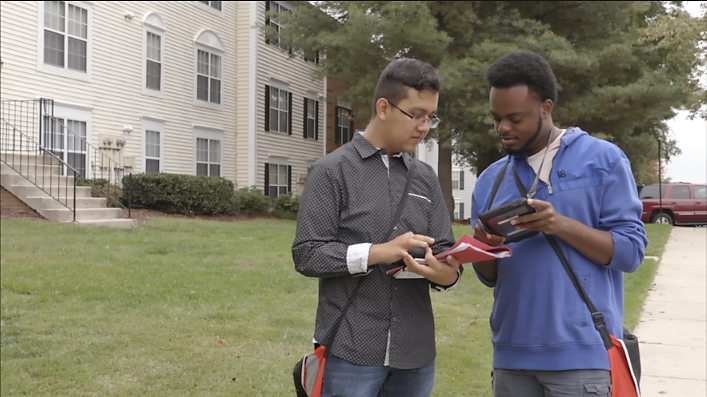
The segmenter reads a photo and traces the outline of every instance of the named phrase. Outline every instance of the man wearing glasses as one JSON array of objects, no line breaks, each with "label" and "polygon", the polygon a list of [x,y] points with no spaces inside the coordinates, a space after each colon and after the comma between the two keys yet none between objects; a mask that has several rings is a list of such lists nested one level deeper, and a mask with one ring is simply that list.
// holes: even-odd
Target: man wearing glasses
[{"label": "man wearing glasses", "polygon": [[[445,262],[438,261],[431,255],[454,245],[454,239],[449,216],[434,169],[410,156],[431,128],[436,128],[440,121],[436,116],[440,86],[438,76],[430,65],[419,60],[402,58],[391,62],[383,72],[376,87],[372,117],[365,131],[355,134],[352,141],[318,161],[311,167],[299,209],[296,234],[292,249],[296,270],[307,277],[319,277],[319,300],[313,341],[329,347],[336,339],[326,363],[322,396],[365,397],[391,396],[428,397],[434,384],[435,360],[434,322],[429,293],[430,288],[447,291],[458,283],[462,269],[452,256]],[[389,240],[386,235],[405,190],[409,174],[413,174],[406,204]],[[360,287],[336,334],[331,336],[335,323],[359,281]],[[387,271],[401,265],[406,266],[408,278],[396,278]],[[413,258],[426,258],[428,265],[420,265]]]}]

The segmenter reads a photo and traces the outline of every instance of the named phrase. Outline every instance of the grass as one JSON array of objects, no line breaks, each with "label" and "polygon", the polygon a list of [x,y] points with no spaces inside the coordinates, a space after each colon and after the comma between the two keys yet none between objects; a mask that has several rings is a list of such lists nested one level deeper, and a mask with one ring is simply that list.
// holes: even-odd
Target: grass
[{"label": "grass", "polygon": [[[3,396],[138,396],[293,396],[291,372],[293,365],[311,346],[318,280],[304,277],[294,272],[289,249],[295,232],[295,221],[270,219],[236,222],[157,218],[134,229],[87,228],[74,225],[20,220],[1,221],[1,380]],[[438,354],[435,396],[490,396],[491,345],[488,318],[493,294],[469,273],[454,292],[433,294],[437,327]],[[656,267],[644,265],[637,273],[627,276],[627,295],[637,298],[627,302],[627,319],[638,312]],[[670,227],[650,225],[651,245],[648,255],[660,255]],[[457,236],[469,231],[467,226],[454,226]]]}]

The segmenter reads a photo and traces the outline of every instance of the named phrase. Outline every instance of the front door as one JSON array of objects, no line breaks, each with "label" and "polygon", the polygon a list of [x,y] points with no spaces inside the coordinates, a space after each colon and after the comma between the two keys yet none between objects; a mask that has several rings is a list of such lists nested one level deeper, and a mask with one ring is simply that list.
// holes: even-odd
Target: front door
[{"label": "front door", "polygon": [[[78,172],[83,178],[89,178],[86,174],[87,159],[86,136],[86,122],[59,118],[52,118],[48,116],[44,116],[42,143],[45,152],[51,153],[62,159],[66,163]],[[66,166],[63,166],[63,175],[70,175],[74,172],[69,171]]]}]

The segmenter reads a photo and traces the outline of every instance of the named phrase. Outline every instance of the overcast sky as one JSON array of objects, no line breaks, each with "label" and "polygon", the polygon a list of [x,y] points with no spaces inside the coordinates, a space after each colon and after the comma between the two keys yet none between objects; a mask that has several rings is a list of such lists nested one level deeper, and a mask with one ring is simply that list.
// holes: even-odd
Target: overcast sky
[{"label": "overcast sky", "polygon": [[[674,181],[679,181],[695,183],[707,183],[707,120],[696,118],[693,120],[687,120],[687,112],[680,112],[676,117],[667,123],[670,128],[674,137],[677,141],[677,146],[681,149],[682,154],[672,159],[665,167],[667,175]],[[687,11],[696,16],[700,15],[701,11],[700,6],[701,1],[685,1],[684,4]],[[702,80],[703,84],[707,84],[707,76],[703,75]]]}]

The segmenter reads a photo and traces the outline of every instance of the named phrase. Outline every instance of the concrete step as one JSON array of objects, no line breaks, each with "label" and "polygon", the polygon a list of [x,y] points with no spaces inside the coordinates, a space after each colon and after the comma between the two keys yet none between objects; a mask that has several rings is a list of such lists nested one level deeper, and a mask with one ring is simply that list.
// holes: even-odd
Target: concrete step
[{"label": "concrete step", "polygon": [[11,174],[14,172],[18,172],[21,174],[46,175],[62,175],[62,167],[57,165],[49,165],[33,162],[24,162],[11,164],[0,163],[0,173],[5,174]]},{"label": "concrete step", "polygon": [[[53,209],[62,209],[67,208],[62,203],[69,207],[73,208],[74,204],[73,196],[69,197],[62,197],[58,200],[51,197],[41,196],[43,197],[27,197],[22,200],[32,208]],[[76,208],[84,209],[88,209],[92,208],[97,209],[106,209],[107,198],[81,197],[76,197]]]},{"label": "concrete step", "polygon": [[30,150],[28,151],[0,152],[0,159],[8,163],[16,163],[21,162],[35,164],[33,163],[48,165],[60,165],[61,163],[58,159],[50,155],[46,155],[36,154],[35,150]]},{"label": "concrete step", "polygon": [[[56,197],[65,198],[74,196],[74,190],[73,186],[64,187],[54,186],[45,186],[43,190],[25,180],[24,183],[19,185],[15,184],[6,184],[3,179],[2,186],[22,200],[26,197],[42,197],[50,193]],[[77,186],[76,189],[76,197],[91,197],[91,187]]]},{"label": "concrete step", "polygon": [[137,226],[137,220],[133,219],[119,218],[121,219],[97,220],[89,220],[77,221],[76,223],[80,225],[91,226],[102,226],[124,228],[132,228]]},{"label": "concrete step", "polygon": [[[107,220],[118,219],[122,217],[122,210],[117,208],[87,209],[80,209],[76,208],[76,221],[86,221]],[[43,209],[35,208],[36,211],[49,220],[59,222],[73,222],[73,213],[67,209]]]}]

